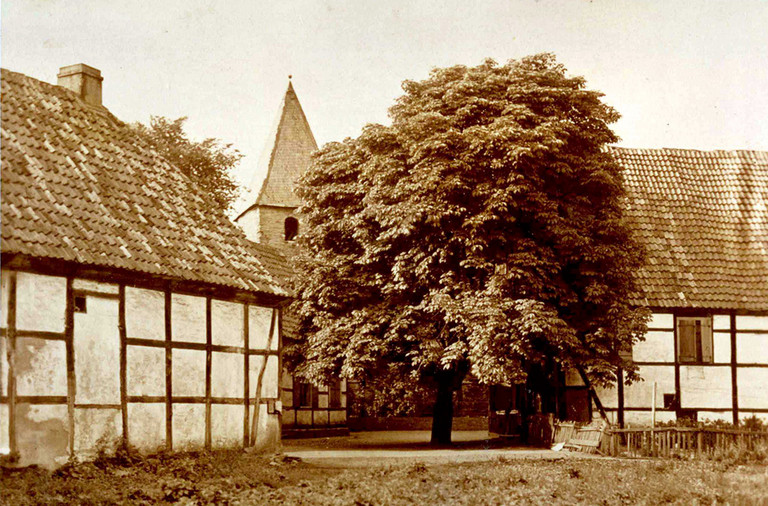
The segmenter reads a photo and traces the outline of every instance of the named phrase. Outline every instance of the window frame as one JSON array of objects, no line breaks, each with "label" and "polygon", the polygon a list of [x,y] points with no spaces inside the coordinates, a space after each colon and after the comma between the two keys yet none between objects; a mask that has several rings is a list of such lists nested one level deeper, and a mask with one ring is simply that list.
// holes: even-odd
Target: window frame
[{"label": "window frame", "polygon": [[292,216],[287,216],[284,221],[284,240],[287,242],[294,242],[298,238],[299,228],[299,223],[298,219]]},{"label": "window frame", "polygon": [[[680,315],[675,317],[676,361],[682,365],[705,365],[714,363],[714,350],[713,319],[712,315]],[[694,332],[686,337],[683,332]]]}]

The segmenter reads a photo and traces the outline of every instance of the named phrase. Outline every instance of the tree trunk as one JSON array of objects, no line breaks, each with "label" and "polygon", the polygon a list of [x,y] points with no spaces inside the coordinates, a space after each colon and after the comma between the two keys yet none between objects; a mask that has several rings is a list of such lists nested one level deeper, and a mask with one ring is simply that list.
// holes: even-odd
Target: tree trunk
[{"label": "tree trunk", "polygon": [[436,446],[451,445],[451,439],[453,412],[453,394],[455,387],[454,383],[455,379],[451,372],[441,372],[436,375],[437,385],[437,391],[436,400],[433,411],[433,419],[431,437],[431,445]]}]

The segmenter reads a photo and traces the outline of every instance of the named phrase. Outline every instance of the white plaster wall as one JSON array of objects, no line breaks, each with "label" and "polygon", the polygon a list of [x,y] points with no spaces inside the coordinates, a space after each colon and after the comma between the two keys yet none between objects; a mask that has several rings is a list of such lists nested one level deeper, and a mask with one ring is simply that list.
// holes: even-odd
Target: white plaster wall
[{"label": "white plaster wall", "polygon": [[597,395],[604,407],[609,408],[616,408],[618,405],[618,395],[616,386],[609,387],[596,387],[595,391]]},{"label": "white plaster wall", "polygon": [[[275,414],[267,414],[267,405],[262,403],[259,407],[259,417],[258,426],[254,448],[262,450],[274,449],[279,445],[280,439],[280,434],[281,430],[279,417]],[[252,407],[250,410],[249,427],[251,427],[253,422],[253,418],[256,409]]]},{"label": "white plaster wall", "polygon": [[645,340],[635,344],[633,348],[633,360],[640,362],[674,362],[674,334],[670,331],[650,331],[646,333]]},{"label": "white plaster wall", "polygon": [[287,406],[293,406],[293,392],[291,391],[283,391],[281,396],[281,400],[284,405]]},{"label": "white plaster wall", "polygon": [[211,391],[213,397],[244,398],[244,359],[243,355],[234,353],[212,352],[211,377]]},{"label": "white plaster wall", "polygon": [[109,454],[113,453],[122,438],[121,411],[117,409],[79,409],[75,408],[75,451],[78,456],[85,457],[95,457],[99,450],[103,450]]},{"label": "white plaster wall", "polygon": [[127,337],[144,339],[165,340],[165,321],[164,316],[165,308],[164,293],[160,291],[130,287],[126,287],[125,293],[126,301],[126,329]]},{"label": "white plaster wall", "polygon": [[740,419],[742,422],[745,418],[749,418],[753,416],[754,416],[762,420],[764,421],[762,422],[768,423],[768,413],[757,413],[745,411],[739,411]]},{"label": "white plaster wall", "polygon": [[664,407],[664,393],[675,393],[674,366],[641,366],[638,371],[644,381],[638,382],[624,387],[625,403],[625,407],[652,407],[653,385],[655,381],[657,385],[656,404],[657,409]]},{"label": "white plaster wall", "polygon": [[711,411],[699,410],[697,413],[697,420],[701,422],[706,420],[711,421],[724,421],[729,423],[733,423],[733,418],[732,411]]},{"label": "white plaster wall", "polygon": [[755,363],[768,364],[768,334],[762,334],[742,332],[738,332],[736,338],[737,347],[736,354],[738,363]]},{"label": "white plaster wall", "polygon": [[717,331],[718,330],[730,330],[730,315],[713,315],[713,330]]},{"label": "white plaster wall", "polygon": [[17,272],[17,329],[56,332],[63,332],[65,324],[66,296],[66,277],[48,276],[21,272]]},{"label": "white plaster wall", "polygon": [[293,387],[293,378],[291,374],[285,369],[284,368],[282,376],[281,374],[281,380],[282,388],[287,389],[292,389]]},{"label": "white plaster wall", "polygon": [[[265,399],[275,399],[279,397],[278,386],[279,383],[278,356],[269,356],[267,362],[266,369],[262,379],[261,390],[261,396]],[[260,356],[251,356],[249,364],[249,377],[250,385],[249,389],[252,397],[256,391],[259,372],[264,362],[264,357]]]},{"label": "white plaster wall", "polygon": [[730,363],[731,357],[731,337],[729,332],[721,332],[715,331],[713,334],[713,358],[715,363]]},{"label": "white plaster wall", "polygon": [[52,405],[31,405],[21,403],[17,405],[16,432],[17,441],[20,458],[19,465],[23,467],[36,464],[46,468],[54,468],[66,463],[69,457],[69,435],[68,408],[66,404]]},{"label": "white plaster wall", "polygon": [[[638,427],[651,426],[652,422],[652,413],[649,411],[625,411],[624,415],[625,425],[628,426]],[[664,411],[656,411],[656,422],[668,422],[676,419],[676,415],[674,412]],[[616,415],[614,412],[614,418]]]},{"label": "white plaster wall", "polygon": [[166,411],[166,407],[164,403],[128,403],[128,432],[129,444],[141,451],[147,453],[152,453],[165,448]]},{"label": "white plaster wall", "polygon": [[244,405],[236,405],[212,404],[211,409],[211,439],[213,448],[221,448],[242,447],[243,443],[243,437]]},{"label": "white plaster wall", "polygon": [[259,208],[256,207],[249,210],[243,215],[237,219],[236,224],[240,226],[245,233],[248,239],[254,242],[259,242]]},{"label": "white plaster wall", "polygon": [[174,293],[172,296],[171,312],[172,332],[172,340],[179,341],[206,343],[206,299],[203,297],[184,295]]},{"label": "white plaster wall", "polygon": [[174,450],[181,450],[199,448],[205,447],[205,404],[173,404],[173,446]]},{"label": "white plaster wall", "polygon": [[764,409],[768,408],[768,368],[748,368],[742,367],[737,369],[738,397],[738,404],[740,409]]},{"label": "white plaster wall", "polygon": [[174,349],[172,359],[172,390],[174,396],[205,396],[206,351],[198,350]]},{"label": "white plaster wall", "polygon": [[296,424],[301,425],[308,426],[312,424],[312,410],[307,409],[305,410],[296,410]]},{"label": "white plaster wall", "polygon": [[736,316],[736,326],[737,330],[768,330],[768,316]]},{"label": "white plaster wall", "polygon": [[76,389],[75,403],[97,403],[120,404],[120,380],[119,376],[120,346],[118,327],[118,300],[88,296],[86,303],[87,313],[75,313],[74,336]]},{"label": "white plaster wall", "polygon": [[324,409],[328,408],[329,402],[329,396],[327,395],[319,395],[318,398],[318,408],[320,408]]},{"label": "white plaster wall", "polygon": [[76,278],[73,281],[73,290],[83,290],[115,295],[119,293],[119,289],[118,284],[108,283]]},{"label": "white plaster wall", "polygon": [[7,315],[10,271],[4,270],[4,269],[0,271],[0,327],[7,328]]},{"label": "white plaster wall", "polygon": [[730,408],[732,404],[731,377],[731,369],[727,366],[709,366],[685,365],[680,367],[681,408]]},{"label": "white plaster wall", "polygon": [[[0,396],[8,396],[7,390],[8,366],[7,356],[8,348],[7,340],[4,336],[0,336]],[[5,308],[2,309],[3,313],[5,312]]]},{"label": "white plaster wall", "polygon": [[329,425],[329,416],[328,411],[322,410],[315,410],[314,415],[314,421],[315,425],[321,425],[325,426]]},{"label": "white plaster wall", "polygon": [[63,341],[52,341],[33,338],[17,338],[16,347],[16,369],[17,395],[23,396],[32,395],[52,395],[67,396],[67,388],[66,345]]},{"label": "white plaster wall", "polygon": [[128,396],[165,396],[165,385],[166,381],[165,366],[165,350],[161,348],[156,348],[140,346],[127,346],[127,369],[126,374]]},{"label": "white plaster wall", "polygon": [[243,304],[216,300],[212,300],[211,310],[212,330],[212,344],[217,345],[240,347],[244,347],[244,308]]},{"label": "white plaster wall", "polygon": [[9,416],[8,405],[0,402],[0,454],[4,454],[10,452],[9,433]]},{"label": "white plaster wall", "polygon": [[673,314],[669,313],[653,313],[651,320],[648,325],[649,328],[666,329],[672,329],[674,326],[674,318]]},{"label": "white plaster wall", "polygon": [[329,421],[331,425],[338,425],[346,423],[346,411],[330,411],[330,419]]},{"label": "white plaster wall", "polygon": [[272,317],[273,309],[269,308],[251,305],[249,308],[249,347],[252,349],[266,349]]}]

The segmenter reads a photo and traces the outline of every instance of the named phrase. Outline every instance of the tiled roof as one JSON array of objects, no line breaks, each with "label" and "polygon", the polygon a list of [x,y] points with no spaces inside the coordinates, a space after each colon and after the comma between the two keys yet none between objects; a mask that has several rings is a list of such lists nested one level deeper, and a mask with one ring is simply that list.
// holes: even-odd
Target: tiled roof
[{"label": "tiled roof", "polygon": [[[295,208],[301,205],[300,199],[292,192],[296,182],[309,166],[312,153],[317,150],[317,144],[292,85],[290,83],[281,104],[276,122],[268,139],[268,143],[260,159],[256,176],[249,189],[249,194],[245,199],[241,214],[255,205]],[[259,174],[266,174],[263,182],[258,179]]]},{"label": "tiled roof", "polygon": [[71,91],[2,69],[2,252],[71,261],[95,266],[124,269],[189,281],[216,284],[243,290],[281,296],[288,295],[285,260],[277,250],[248,241],[242,232],[221,212],[211,211],[204,194],[176,168],[163,159],[127,126],[102,107],[89,106]]},{"label": "tiled roof", "polygon": [[653,307],[681,307],[719,309],[768,310],[768,152],[746,151],[704,151],[673,149],[634,149],[611,147],[610,151],[625,171],[625,181],[629,196],[628,215],[648,252],[648,264],[639,274],[645,297],[645,303]]}]

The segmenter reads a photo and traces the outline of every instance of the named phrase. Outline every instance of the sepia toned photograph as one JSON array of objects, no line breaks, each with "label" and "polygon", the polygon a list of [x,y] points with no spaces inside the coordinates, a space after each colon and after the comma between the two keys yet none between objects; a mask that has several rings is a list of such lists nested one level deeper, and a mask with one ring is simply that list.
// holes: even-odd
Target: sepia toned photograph
[{"label": "sepia toned photograph", "polygon": [[768,2],[761,0],[536,0],[440,1],[256,0],[3,0],[0,6],[0,209],[0,505],[546,505],[767,504],[768,490]]}]

